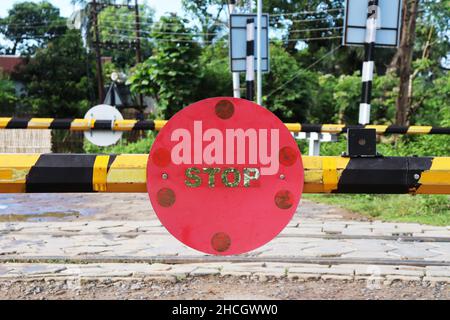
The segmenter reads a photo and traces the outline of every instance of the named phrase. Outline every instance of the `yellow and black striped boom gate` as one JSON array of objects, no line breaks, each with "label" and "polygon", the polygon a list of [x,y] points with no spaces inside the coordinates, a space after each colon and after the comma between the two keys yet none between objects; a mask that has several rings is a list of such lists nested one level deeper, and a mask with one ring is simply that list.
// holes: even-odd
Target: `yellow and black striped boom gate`
[{"label": "yellow and black striped boom gate", "polygon": [[[78,131],[104,130],[121,131],[137,131],[141,130],[150,131],[154,130],[158,131],[168,122],[165,120],[109,120],[87,119],[66,119],[44,118],[0,118],[0,129],[48,129]],[[420,126],[373,125],[355,125],[333,124],[312,124],[290,123],[285,123],[286,127],[292,132],[313,132],[339,134],[346,133],[350,129],[375,129],[377,134],[450,134],[450,128],[446,127]]]},{"label": "yellow and black striped boom gate", "polygon": [[[0,193],[57,193],[120,192],[146,192],[146,170],[148,155],[143,154],[113,155],[65,154],[0,154]],[[315,157],[303,156],[304,174],[304,192],[311,193],[409,194],[450,194],[450,157],[376,157],[372,158],[324,157]]]},{"label": "yellow and black striped boom gate", "polygon": [[[149,154],[100,155],[82,154],[0,154],[0,193],[44,193],[147,192],[156,214],[168,231],[185,245],[205,253],[227,255],[244,253],[259,247],[271,240],[285,227],[296,211],[302,193],[391,194],[450,194],[450,157],[384,157],[376,151],[376,134],[393,133],[424,134],[448,134],[448,128],[419,127],[321,125],[301,124],[285,124],[266,109],[247,100],[227,97],[219,97],[202,100],[179,112],[168,122],[160,120],[144,121],[111,119],[99,119],[113,107],[97,106],[102,113],[88,112],[92,119],[26,119],[0,118],[0,129],[56,129],[78,131],[87,131],[86,135],[94,135],[94,130],[103,130],[100,135],[122,135],[111,131],[161,130],[153,143]],[[302,156],[291,132],[314,132],[347,133],[347,151],[340,156]],[[102,146],[110,141],[98,141]]]}]

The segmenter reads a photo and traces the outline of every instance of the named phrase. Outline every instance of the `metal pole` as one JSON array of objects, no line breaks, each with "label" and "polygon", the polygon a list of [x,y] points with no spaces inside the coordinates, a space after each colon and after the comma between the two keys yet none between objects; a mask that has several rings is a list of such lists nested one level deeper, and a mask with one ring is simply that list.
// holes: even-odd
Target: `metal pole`
[{"label": "metal pole", "polygon": [[96,0],[92,0],[93,11],[92,12],[94,32],[94,45],[96,56],[97,78],[98,91],[98,95],[99,103],[103,103],[104,97],[104,88],[103,77],[101,57],[100,49],[99,44],[100,39],[99,34],[98,25],[97,8],[97,4]]},{"label": "metal pole", "polygon": [[376,37],[377,22],[379,11],[378,4],[378,0],[368,0],[368,11],[366,24],[365,43],[365,56],[362,68],[362,93],[359,111],[359,124],[367,124],[370,122],[371,94],[373,76],[374,66],[374,53]]},{"label": "metal pole", "polygon": [[247,38],[246,61],[246,96],[247,100],[254,101],[254,31],[255,27],[253,18],[250,19],[247,19]]},{"label": "metal pole", "polygon": [[[135,0],[135,19],[136,39],[136,61],[138,65],[142,60],[141,47],[140,37],[141,35],[140,30],[140,26],[139,7],[138,0]],[[139,111],[142,111],[143,107],[143,96],[141,93],[138,95],[139,101],[139,106],[141,110]]]},{"label": "metal pole", "polygon": [[257,104],[262,105],[262,63],[261,50],[262,46],[261,46],[262,24],[262,0],[258,0],[257,3]]},{"label": "metal pole", "polygon": [[136,39],[136,59],[137,63],[140,63],[142,58],[141,57],[141,52],[140,33],[140,24],[139,9],[138,0],[135,0],[135,19]]},{"label": "metal pole", "polygon": [[[240,91],[240,73],[238,72],[234,72],[232,73],[233,87],[233,97],[238,98],[242,97],[241,96]],[[230,15],[234,13],[235,11],[236,1],[234,0],[229,0],[229,11]]]}]

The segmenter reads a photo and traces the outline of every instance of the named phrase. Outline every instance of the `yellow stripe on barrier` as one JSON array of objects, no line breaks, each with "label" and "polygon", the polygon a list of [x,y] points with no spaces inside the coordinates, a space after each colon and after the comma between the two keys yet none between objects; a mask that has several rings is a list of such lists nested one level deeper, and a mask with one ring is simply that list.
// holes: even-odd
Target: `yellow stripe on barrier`
[{"label": "yellow stripe on barrier", "polygon": [[285,123],[285,125],[289,131],[296,133],[301,132],[301,127],[300,123]]},{"label": "yellow stripe on barrier", "polygon": [[407,131],[408,134],[426,134],[431,132],[432,126],[410,126]]},{"label": "yellow stripe on barrier", "polygon": [[93,171],[93,187],[94,191],[103,192],[107,191],[107,169],[110,156],[105,155],[101,155],[96,157],[94,164]]},{"label": "yellow stripe on barrier", "polygon": [[40,156],[39,154],[0,154],[0,193],[22,193],[26,192],[26,178],[31,168],[35,165],[38,160]]},{"label": "yellow stripe on barrier", "polygon": [[335,158],[328,158],[328,157],[322,160],[323,169],[322,167],[323,173],[323,188],[325,192],[330,192],[333,190],[337,189],[338,182],[337,167],[337,162]]},{"label": "yellow stripe on barrier", "polygon": [[419,182],[421,185],[416,191],[417,194],[449,194],[450,174],[450,157],[440,157],[432,159],[432,165],[430,169],[422,173]]},{"label": "yellow stripe on barrier", "polygon": [[6,127],[12,118],[4,117],[0,117],[0,129],[2,129],[6,128]]},{"label": "yellow stripe on barrier", "polygon": [[166,120],[154,120],[155,126],[155,130],[159,130],[158,131],[162,129],[167,122]]},{"label": "yellow stripe on barrier", "polygon": [[387,130],[388,126],[386,125],[366,125],[365,128],[368,129],[375,129],[377,134],[382,134]]},{"label": "yellow stripe on barrier", "polygon": [[334,124],[323,124],[322,127],[322,132],[331,133],[340,133],[345,126],[346,125]]},{"label": "yellow stripe on barrier", "polygon": [[94,125],[95,121],[96,120],[82,119],[74,119],[71,124],[71,130],[74,131],[84,131],[92,129]]},{"label": "yellow stripe on barrier", "polygon": [[350,158],[338,157],[303,156],[304,176],[304,193],[330,193],[337,189],[339,180],[342,173],[350,161]]},{"label": "yellow stripe on barrier", "polygon": [[53,121],[55,119],[51,118],[32,118],[28,123],[27,129],[48,129]]},{"label": "yellow stripe on barrier", "polygon": [[110,167],[107,179],[107,192],[146,192],[146,171],[148,155],[140,154],[129,154],[127,155],[118,155]]},{"label": "yellow stripe on barrier", "polygon": [[114,130],[119,131],[132,131],[134,127],[134,126],[137,122],[137,120],[116,120],[114,123]]}]

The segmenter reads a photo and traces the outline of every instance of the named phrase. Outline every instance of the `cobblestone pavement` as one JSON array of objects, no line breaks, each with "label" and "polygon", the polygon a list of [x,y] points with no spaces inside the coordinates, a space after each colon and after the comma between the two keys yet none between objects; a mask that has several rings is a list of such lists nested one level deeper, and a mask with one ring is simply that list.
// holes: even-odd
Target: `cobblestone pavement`
[{"label": "cobblestone pavement", "polygon": [[[15,279],[73,279],[78,282],[84,279],[104,279],[108,278],[125,279],[162,278],[174,281],[181,278],[203,276],[235,276],[264,280],[269,278],[339,280],[362,280],[387,283],[397,280],[436,283],[450,283],[450,226],[439,227],[408,223],[385,223],[378,221],[359,221],[345,211],[328,206],[304,201],[288,226],[278,237],[263,247],[244,255],[229,257],[207,256],[183,245],[169,234],[156,218],[145,195],[132,195],[130,199],[125,195],[105,196],[101,202],[96,194],[95,200],[77,195],[58,195],[58,206],[65,205],[72,210],[94,209],[100,212],[63,221],[25,222],[10,222],[0,223],[0,269],[0,281]],[[47,211],[52,209],[48,199],[40,198],[33,205],[41,207],[47,202]],[[31,198],[25,198],[24,203],[32,212]],[[72,199],[64,204],[64,197]],[[79,201],[78,206],[73,197]]]}]

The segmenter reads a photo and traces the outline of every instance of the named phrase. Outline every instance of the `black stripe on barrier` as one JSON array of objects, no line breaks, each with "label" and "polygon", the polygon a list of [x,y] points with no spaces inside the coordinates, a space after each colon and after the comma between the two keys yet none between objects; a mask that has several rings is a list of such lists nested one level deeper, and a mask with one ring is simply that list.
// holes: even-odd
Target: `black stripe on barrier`
[{"label": "black stripe on barrier", "polygon": [[29,118],[12,118],[8,123],[5,128],[8,129],[26,129],[28,126],[28,124],[31,119],[31,117]]},{"label": "black stripe on barrier", "polygon": [[[431,168],[433,158],[427,157],[408,158],[398,157],[382,157],[378,158],[352,158],[346,167],[343,171],[338,183],[338,189],[334,192],[339,193],[349,193],[388,194],[400,194],[407,193],[412,189],[417,189],[420,185],[418,182],[422,172]],[[384,188],[380,188],[382,184]]]},{"label": "black stripe on barrier", "polygon": [[31,169],[26,179],[26,192],[31,193],[35,193],[56,192],[60,193],[81,192],[94,192],[93,187],[93,167],[96,159],[96,155],[85,155],[79,156],[71,154],[42,154],[39,158],[35,165]]},{"label": "black stripe on barrier", "polygon": [[322,125],[320,124],[301,124],[301,132],[322,132]]},{"label": "black stripe on barrier", "polygon": [[402,134],[407,133],[408,129],[409,128],[405,126],[401,126],[391,125],[390,127],[389,125],[385,131],[386,135],[388,133]]},{"label": "black stripe on barrier", "polygon": [[117,156],[118,155],[110,155],[109,158],[107,168],[107,172],[109,172],[110,168],[115,160]]},{"label": "black stripe on barrier", "polygon": [[133,130],[155,130],[155,124],[153,120],[141,120],[137,122],[136,122],[133,128]]},{"label": "black stripe on barrier", "polygon": [[366,127],[363,125],[346,125],[346,126],[342,128],[341,133],[347,133],[349,129],[363,129]]},{"label": "black stripe on barrier", "polygon": [[74,119],[54,119],[51,123],[49,127],[49,129],[65,130],[69,130]]},{"label": "black stripe on barrier", "polygon": [[432,127],[429,133],[432,134],[450,134],[450,128],[446,128],[442,127],[443,128],[436,127]]},{"label": "black stripe on barrier", "polygon": [[107,130],[111,131],[112,129],[112,124],[113,124],[111,120],[95,120],[94,125],[95,126],[91,129],[94,130]]}]

